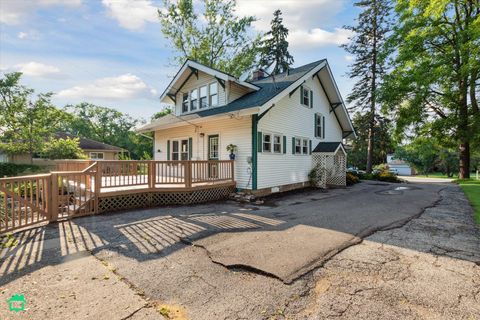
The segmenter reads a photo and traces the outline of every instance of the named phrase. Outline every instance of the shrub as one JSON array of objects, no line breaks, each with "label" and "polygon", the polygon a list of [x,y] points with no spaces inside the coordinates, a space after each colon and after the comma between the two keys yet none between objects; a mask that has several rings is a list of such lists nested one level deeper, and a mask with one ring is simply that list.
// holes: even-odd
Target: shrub
[{"label": "shrub", "polygon": [[386,170],[384,170],[377,173],[373,173],[369,174],[370,173],[358,174],[360,175],[358,177],[362,180],[375,180],[389,182],[395,182],[393,183],[400,182],[400,181],[396,175]]},{"label": "shrub", "polygon": [[388,171],[382,171],[377,175],[377,179],[376,180],[388,182],[393,182],[395,183],[400,182],[400,181],[396,175]]},{"label": "shrub", "polygon": [[359,182],[359,177],[353,174],[354,173],[347,172],[346,177],[346,182],[347,186],[350,186],[355,184]]},{"label": "shrub", "polygon": [[35,173],[43,171],[44,167],[38,166],[39,165],[24,164],[4,163],[0,163],[0,177],[4,177],[5,176],[9,177],[11,176],[26,175]]},{"label": "shrub", "polygon": [[55,159],[85,159],[86,157],[82,150],[79,146],[79,138],[69,139],[71,138],[64,139],[60,138],[58,139],[53,139],[47,142],[44,147],[42,154],[43,157],[54,160]]}]

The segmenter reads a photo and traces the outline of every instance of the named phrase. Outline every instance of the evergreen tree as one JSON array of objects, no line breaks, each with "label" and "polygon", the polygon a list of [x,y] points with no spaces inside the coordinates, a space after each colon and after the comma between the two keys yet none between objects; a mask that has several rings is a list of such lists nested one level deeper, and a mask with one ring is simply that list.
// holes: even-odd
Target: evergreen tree
[{"label": "evergreen tree", "polygon": [[355,3],[355,6],[362,10],[357,19],[357,25],[344,27],[354,32],[351,42],[343,47],[346,51],[354,56],[354,61],[348,74],[351,78],[358,79],[352,91],[347,97],[347,101],[354,104],[353,109],[368,113],[368,140],[366,170],[369,174],[372,170],[375,144],[375,121],[376,123],[379,108],[377,100],[377,96],[382,79],[385,74],[385,67],[386,61],[383,49],[390,31],[390,17],[391,8],[388,0],[363,0]]},{"label": "evergreen tree", "polygon": [[274,11],[274,17],[271,23],[271,30],[266,35],[266,39],[262,41],[261,50],[260,66],[264,69],[268,69],[273,65],[272,75],[284,72],[288,70],[290,65],[295,61],[288,51],[288,42],[286,39],[288,35],[288,29],[283,24],[282,12],[279,10]]}]

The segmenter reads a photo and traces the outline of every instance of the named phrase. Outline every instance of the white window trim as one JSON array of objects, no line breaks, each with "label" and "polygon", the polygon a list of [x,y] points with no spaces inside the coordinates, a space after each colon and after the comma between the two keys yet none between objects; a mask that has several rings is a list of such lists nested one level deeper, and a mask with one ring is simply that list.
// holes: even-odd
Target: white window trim
[{"label": "white window trim", "polygon": [[[181,142],[182,140],[186,140],[187,142],[187,160],[191,160],[189,158],[190,151],[189,153],[189,141],[190,137],[183,137],[181,138],[175,138],[170,140],[170,159],[173,161],[183,161],[185,160],[181,160],[181,156],[182,152],[180,151],[181,149]],[[179,159],[177,160],[173,160],[173,153],[174,155],[173,149],[173,145],[174,141],[177,141],[179,144],[179,149],[178,153],[179,155]],[[193,145],[192,146],[193,148]]]},{"label": "white window trim", "polygon": [[[275,154],[283,154],[283,153],[285,146],[283,146],[283,135],[279,134],[273,134],[272,137],[272,153]],[[278,152],[275,151],[275,137],[279,137],[280,139],[280,151]]]},{"label": "white window trim", "polygon": [[[303,91],[301,92],[302,96],[301,105],[310,109],[311,108],[310,106],[311,102],[310,99],[311,95],[310,92],[314,90],[311,90],[308,86],[304,85],[303,86]],[[305,91],[308,91],[308,97],[309,103],[307,106],[304,102],[304,97],[303,95]]]},{"label": "white window trim", "polygon": [[[266,131],[262,131],[262,153],[276,155],[283,155],[286,147],[284,144],[283,137],[284,135],[280,133],[276,132]],[[265,151],[264,146],[264,136],[266,135],[270,135],[271,139],[270,144],[270,151]],[[274,149],[274,137],[276,136],[280,137],[280,152],[275,152]]]},{"label": "white window trim", "polygon": [[[310,139],[305,137],[294,136],[295,142],[295,154],[293,155],[300,156],[305,156],[310,155]],[[300,141],[300,153],[297,153],[296,150],[296,140],[299,139]],[[304,153],[303,150],[304,145],[303,142],[306,141],[307,141],[307,153]]]},{"label": "white window trim", "polygon": [[[220,106],[220,90],[218,81],[210,81],[212,82],[203,83],[196,86],[198,87],[194,87],[188,90],[188,92],[181,92],[180,114],[184,115],[198,112],[202,110],[206,110],[210,108],[215,108]],[[217,85],[217,105],[214,106],[210,105],[210,85],[216,83]],[[204,108],[200,108],[200,88],[206,86],[207,88],[207,106]],[[197,90],[197,109],[193,110],[191,110],[191,92],[195,90]],[[188,93],[188,110],[187,112],[183,112],[183,94],[186,94],[184,93]]]},{"label": "white window trim", "polygon": [[324,124],[325,122],[326,124],[326,120],[324,120],[325,116],[321,113],[316,113],[317,118],[317,120],[319,116],[320,118],[320,126],[321,130],[320,131],[320,135],[317,136],[317,128],[318,126],[316,122],[315,125],[315,129],[314,127],[315,133],[315,138],[322,140],[326,139],[325,138],[324,133],[326,128],[323,128]]},{"label": "white window trim", "polygon": [[[90,152],[89,155],[90,159],[93,160],[103,160],[105,159],[105,155],[104,152]],[[102,158],[98,158],[99,153],[100,154],[102,154]],[[94,157],[92,156],[92,154],[96,154],[98,156]]]},{"label": "white window trim", "polygon": [[[262,132],[262,152],[267,153],[273,153],[273,134],[269,132]],[[267,135],[270,136],[270,141],[268,143],[270,147],[270,150],[268,151],[266,151],[264,147],[267,142],[266,143],[265,138]]]}]

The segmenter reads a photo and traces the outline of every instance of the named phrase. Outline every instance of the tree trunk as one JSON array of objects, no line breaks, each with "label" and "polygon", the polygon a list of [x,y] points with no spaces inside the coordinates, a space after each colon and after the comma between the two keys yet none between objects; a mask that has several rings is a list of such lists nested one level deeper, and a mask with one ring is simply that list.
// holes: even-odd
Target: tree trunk
[{"label": "tree trunk", "polygon": [[468,123],[469,123],[468,113],[467,90],[466,81],[460,81],[459,84],[460,91],[459,112],[459,122],[458,126],[459,140],[460,145],[459,148],[459,156],[460,160],[459,167],[459,179],[466,179],[470,178],[470,143]]},{"label": "tree trunk", "polygon": [[462,141],[460,144],[460,166],[459,179],[466,179],[470,178],[470,145],[468,140],[466,141]]},{"label": "tree trunk", "polygon": [[368,138],[367,160],[366,171],[368,173],[372,173],[373,163],[374,141],[375,118],[376,110],[376,90],[377,56],[377,16],[378,14],[376,1],[374,1],[374,13],[372,27],[373,37],[372,60],[372,69],[371,90],[370,121],[369,125]]}]

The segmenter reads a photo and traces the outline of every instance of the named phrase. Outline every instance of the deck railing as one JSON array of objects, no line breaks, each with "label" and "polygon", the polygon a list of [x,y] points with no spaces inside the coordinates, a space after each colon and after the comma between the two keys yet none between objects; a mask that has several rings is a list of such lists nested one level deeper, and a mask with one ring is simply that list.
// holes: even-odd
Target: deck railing
[{"label": "deck railing", "polygon": [[26,227],[42,222],[98,213],[99,198],[103,196],[121,195],[133,192],[149,192],[161,190],[176,191],[195,190],[200,189],[213,185],[234,185],[234,162],[229,160],[189,161],[126,161],[122,160],[95,162],[80,162],[74,161],[70,164],[65,160],[56,167],[66,170],[57,170],[47,174],[29,176],[5,178],[0,178],[0,234]]}]

